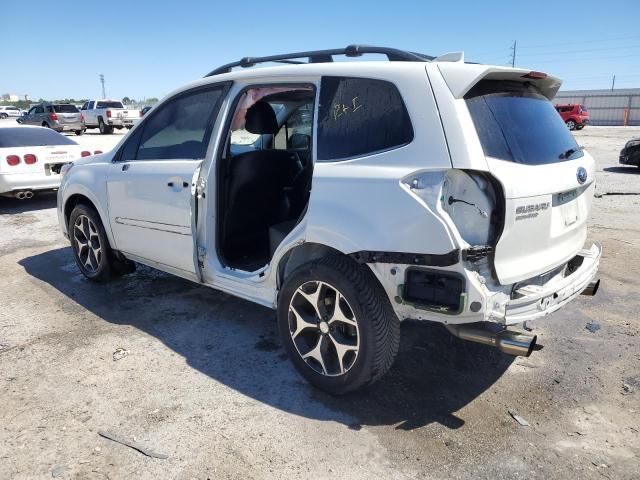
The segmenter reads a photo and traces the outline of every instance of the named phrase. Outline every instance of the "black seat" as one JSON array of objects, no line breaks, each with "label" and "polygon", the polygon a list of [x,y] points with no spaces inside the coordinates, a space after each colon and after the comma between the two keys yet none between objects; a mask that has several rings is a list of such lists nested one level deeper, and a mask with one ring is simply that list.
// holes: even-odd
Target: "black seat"
[{"label": "black seat", "polygon": [[[295,158],[290,152],[269,149],[246,152],[230,159],[227,171],[226,204],[224,215],[223,245],[225,256],[229,261],[251,258],[258,262],[263,260],[266,264],[269,259],[269,226],[285,221],[290,212],[285,188],[290,178]],[[275,134],[279,128],[276,116],[272,108],[267,102],[259,101],[247,110],[246,114],[245,129],[252,134]]]}]

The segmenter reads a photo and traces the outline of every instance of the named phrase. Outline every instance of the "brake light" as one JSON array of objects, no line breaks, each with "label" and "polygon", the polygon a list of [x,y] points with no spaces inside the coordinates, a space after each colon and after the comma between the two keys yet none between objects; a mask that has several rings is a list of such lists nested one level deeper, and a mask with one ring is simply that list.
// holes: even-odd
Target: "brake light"
[{"label": "brake light", "polygon": [[86,157],[91,155],[91,152],[89,151],[82,151],[81,153],[81,157]]},{"label": "brake light", "polygon": [[19,164],[20,162],[20,157],[16,155],[10,155],[6,157],[7,164],[10,166],[15,166]]},{"label": "brake light", "polygon": [[81,114],[80,118],[81,122],[84,122],[85,120],[83,115]]},{"label": "brake light", "polygon": [[112,114],[111,116],[111,111],[109,110],[107,110],[106,113],[107,118],[111,118]]},{"label": "brake light", "polygon": [[95,156],[96,155],[101,154],[104,152],[100,150],[98,150],[94,151]]},{"label": "brake light", "polygon": [[29,165],[35,164],[37,161],[37,156],[33,154],[25,154],[23,158],[25,163]]},{"label": "brake light", "polygon": [[542,72],[536,71],[532,71],[522,76],[522,78],[526,78],[536,80],[542,79],[546,79],[547,78],[547,74]]},{"label": "brake light", "polygon": [[54,121],[57,121],[58,119],[58,117],[56,113],[55,112],[51,112],[50,115],[50,119]]}]

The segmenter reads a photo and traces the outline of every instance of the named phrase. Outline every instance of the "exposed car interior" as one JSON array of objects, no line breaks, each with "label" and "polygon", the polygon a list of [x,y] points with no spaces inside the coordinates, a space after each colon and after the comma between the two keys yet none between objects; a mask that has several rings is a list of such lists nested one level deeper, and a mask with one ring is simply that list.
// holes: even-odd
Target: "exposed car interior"
[{"label": "exposed car interior", "polygon": [[264,87],[248,89],[240,98],[228,133],[228,137],[218,171],[218,253],[223,263],[230,268],[246,271],[255,271],[268,264],[278,246],[301,219],[305,213],[309,198],[313,168],[311,151],[314,90],[312,86]]}]

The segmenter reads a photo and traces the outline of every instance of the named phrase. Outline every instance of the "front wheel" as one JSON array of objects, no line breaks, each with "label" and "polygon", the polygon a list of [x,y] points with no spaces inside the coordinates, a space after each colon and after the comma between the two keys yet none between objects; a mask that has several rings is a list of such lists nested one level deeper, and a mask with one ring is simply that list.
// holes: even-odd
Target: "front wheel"
[{"label": "front wheel", "polygon": [[368,268],[357,264],[347,257],[334,256],[305,264],[297,268],[285,282],[278,298],[278,321],[281,339],[293,364],[299,373],[313,385],[331,394],[344,394],[376,381],[384,375],[392,365],[399,347],[399,322],[384,291]]},{"label": "front wheel", "polygon": [[84,204],[77,204],[70,214],[68,229],[75,260],[77,265],[85,277],[96,282],[103,282],[112,278],[113,268],[110,256],[111,252],[106,234],[100,218],[96,210]]},{"label": "front wheel", "polygon": [[78,130],[76,130],[75,133],[77,136],[81,136],[84,132],[84,130],[82,129]]},{"label": "front wheel", "polygon": [[574,130],[576,126],[576,124],[574,120],[567,120],[566,122],[566,126],[567,126],[569,130]]},{"label": "front wheel", "polygon": [[8,118],[8,114],[4,113],[1,113],[0,115],[0,119],[4,119]]}]

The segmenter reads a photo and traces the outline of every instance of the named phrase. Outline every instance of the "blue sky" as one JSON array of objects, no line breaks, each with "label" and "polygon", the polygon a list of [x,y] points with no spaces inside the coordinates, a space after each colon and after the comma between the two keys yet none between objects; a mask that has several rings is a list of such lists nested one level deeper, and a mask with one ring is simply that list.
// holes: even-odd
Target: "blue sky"
[{"label": "blue sky", "polygon": [[111,0],[103,2],[60,0],[3,0],[2,4],[3,38],[0,48],[0,93],[29,94],[31,98],[100,97],[99,73],[105,74],[107,95],[113,98],[162,96],[178,86],[202,76],[214,67],[243,57],[303,50],[341,47],[353,43],[389,46],[437,55],[450,51],[464,50],[468,60],[505,65],[510,59],[510,45],[517,39],[516,65],[555,74],[565,81],[563,89],[610,88],[612,75],[616,74],[616,87],[640,87],[640,0],[625,0],[567,2],[483,1],[337,1],[241,1],[187,0],[175,1]]}]

